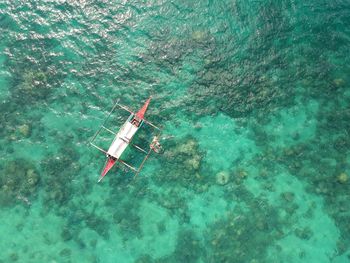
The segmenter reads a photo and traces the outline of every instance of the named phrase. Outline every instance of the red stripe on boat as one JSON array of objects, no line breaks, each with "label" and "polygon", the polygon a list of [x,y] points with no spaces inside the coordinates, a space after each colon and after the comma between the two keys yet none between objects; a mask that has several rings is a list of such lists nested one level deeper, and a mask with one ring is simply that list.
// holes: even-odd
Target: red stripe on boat
[{"label": "red stripe on boat", "polygon": [[149,104],[150,103],[151,97],[147,99],[147,100],[142,107],[136,114],[136,115],[138,118],[143,119]]},{"label": "red stripe on boat", "polygon": [[116,160],[112,158],[108,158],[107,162],[103,171],[101,174],[100,180],[102,179],[113,166],[115,164]]}]

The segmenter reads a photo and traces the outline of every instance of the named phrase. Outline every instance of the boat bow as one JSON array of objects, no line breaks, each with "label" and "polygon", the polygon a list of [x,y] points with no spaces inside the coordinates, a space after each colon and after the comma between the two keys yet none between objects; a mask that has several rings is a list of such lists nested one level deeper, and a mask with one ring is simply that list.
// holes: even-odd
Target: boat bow
[{"label": "boat bow", "polygon": [[142,120],[143,119],[146,112],[151,99],[151,97],[149,97],[142,107],[140,109],[136,114],[137,117]]}]

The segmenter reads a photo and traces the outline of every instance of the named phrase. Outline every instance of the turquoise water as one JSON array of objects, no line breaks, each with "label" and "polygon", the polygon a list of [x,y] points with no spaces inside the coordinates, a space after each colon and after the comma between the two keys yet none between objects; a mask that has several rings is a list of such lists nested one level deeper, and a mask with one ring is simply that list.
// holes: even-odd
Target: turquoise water
[{"label": "turquoise water", "polygon": [[[0,3],[0,217],[0,262],[249,262],[350,262],[350,52],[350,1],[225,1],[4,1]],[[101,184],[97,182],[105,157],[89,145],[89,141],[116,100],[137,110],[150,95],[154,96],[146,116],[149,120],[164,127],[161,140],[165,153],[151,156],[136,179],[127,171],[113,169]],[[101,142],[109,143],[105,134]],[[134,156],[131,150],[126,158]]]}]

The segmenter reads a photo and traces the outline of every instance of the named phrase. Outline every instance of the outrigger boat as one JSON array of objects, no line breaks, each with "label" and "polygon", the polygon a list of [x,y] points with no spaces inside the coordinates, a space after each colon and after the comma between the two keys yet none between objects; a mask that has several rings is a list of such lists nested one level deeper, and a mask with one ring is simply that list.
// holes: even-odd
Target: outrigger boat
[{"label": "outrigger boat", "polygon": [[[152,151],[158,153],[162,150],[158,139],[161,133],[161,129],[145,119],[144,117],[151,100],[150,96],[137,113],[135,113],[125,106],[118,103],[118,100],[115,104],[98,131],[95,134],[90,143],[93,146],[105,154],[107,158],[106,162],[98,181],[99,183],[117,162],[122,165],[132,170],[135,174],[135,177],[139,173]],[[152,141],[149,145],[149,149],[144,149],[137,145],[131,142],[137,132],[143,125],[149,125],[157,131],[156,135],[153,137]],[[118,107],[129,112],[131,114],[121,127],[117,133],[106,127],[105,128],[105,124],[111,115],[117,107]],[[122,155],[129,145],[135,148],[141,152],[145,155],[139,167],[136,168],[122,159]],[[115,135],[114,139],[110,145],[108,150],[104,150],[103,148],[93,143],[102,130],[105,130],[114,135]]]}]

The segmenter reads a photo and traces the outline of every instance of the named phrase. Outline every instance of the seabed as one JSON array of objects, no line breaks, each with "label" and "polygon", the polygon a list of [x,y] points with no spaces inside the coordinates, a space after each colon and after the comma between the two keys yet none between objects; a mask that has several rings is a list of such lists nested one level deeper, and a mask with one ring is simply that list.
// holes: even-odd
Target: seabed
[{"label": "seabed", "polygon": [[[1,40],[0,48],[0,262],[143,262],[237,262],[241,263],[280,262],[324,262],[341,263],[350,261],[350,151],[350,73],[349,37],[350,5],[346,1],[306,3],[302,1],[259,2],[227,1],[122,3],[18,2],[6,1],[0,5]],[[123,104],[137,107],[150,95],[154,95],[146,116],[149,120],[164,127],[162,144],[165,151],[160,155],[152,155],[136,180],[129,171],[112,169],[102,183],[96,184],[105,157],[89,145],[89,141],[113,103],[119,98]]]}]

